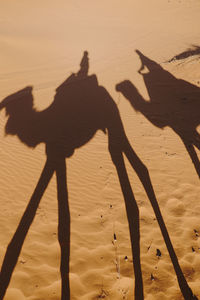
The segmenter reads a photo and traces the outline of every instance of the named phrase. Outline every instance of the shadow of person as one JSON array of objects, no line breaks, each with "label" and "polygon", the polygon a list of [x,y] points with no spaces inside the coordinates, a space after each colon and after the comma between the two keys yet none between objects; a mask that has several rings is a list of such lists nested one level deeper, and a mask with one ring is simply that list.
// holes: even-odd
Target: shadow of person
[{"label": "shadow of person", "polygon": [[[88,77],[88,53],[85,52],[81,63],[81,67],[79,72],[68,77],[66,81],[58,87],[52,104],[46,109],[38,112],[33,106],[32,88],[28,87],[6,98],[1,102],[0,107],[5,108],[8,118],[5,129],[6,134],[17,135],[19,139],[29,147],[34,147],[41,143],[45,143],[47,160],[35,190],[13,237],[7,248],[0,274],[0,299],[3,299],[8,286],[23,244],[34,217],[41,198],[54,172],[56,172],[59,213],[58,223],[58,237],[61,249],[61,263],[60,268],[62,285],[61,300],[70,300],[69,269],[70,247],[70,216],[68,202],[67,184],[65,159],[71,156],[75,150],[89,142],[98,130],[102,130],[108,137],[108,148],[113,162],[116,168],[125,203],[129,227],[133,258],[133,265],[135,276],[135,300],[144,300],[142,275],[140,261],[139,211],[130,183],[126,169],[123,154],[124,153],[140,179],[151,202],[163,233],[170,246],[171,255],[175,255],[158,205],[147,169],[132,148],[126,136],[117,106],[105,88],[99,85],[95,74]],[[192,293],[187,285],[184,276],[180,274],[179,279],[187,289],[185,293],[191,297]]]},{"label": "shadow of person", "polygon": [[[189,155],[193,163],[198,176],[200,177],[200,162],[196,152],[195,147],[200,151],[200,136],[197,130],[198,125],[200,125],[200,88],[182,79],[178,79],[162,68],[159,64],[143,55],[140,51],[136,51],[140,58],[142,64],[140,70],[138,71],[143,77],[150,98],[147,102],[140,94],[134,85],[130,81],[126,80],[116,85],[116,89],[121,92],[128,99],[135,110],[140,112],[154,125],[162,129],[167,126],[173,129],[173,130],[181,139],[184,144]],[[146,66],[148,73],[141,73]]]}]

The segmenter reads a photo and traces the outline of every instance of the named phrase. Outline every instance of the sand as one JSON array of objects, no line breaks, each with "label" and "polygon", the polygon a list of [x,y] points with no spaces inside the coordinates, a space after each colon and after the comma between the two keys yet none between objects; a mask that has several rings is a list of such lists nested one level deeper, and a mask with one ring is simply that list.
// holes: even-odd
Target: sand
[{"label": "sand", "polygon": [[[195,45],[199,46],[200,4],[198,0],[124,0],[97,1],[31,0],[1,0],[0,7],[0,101],[27,86],[33,86],[34,106],[37,110],[43,110],[51,104],[54,98],[56,88],[73,73],[78,72],[83,51],[87,50],[89,59],[89,75],[96,74],[99,85],[105,88],[114,100],[119,111],[130,144],[148,170],[161,212],[184,277],[195,295],[200,299],[200,207],[199,200],[200,188],[198,174],[179,135],[168,124],[162,128],[152,123],[140,110],[136,111],[123,93],[115,90],[116,85],[126,80],[130,80],[144,100],[151,101],[143,75],[138,73],[142,61],[134,50],[139,49],[145,56],[158,64],[175,79],[173,87],[170,81],[153,83],[162,91],[159,96],[176,98],[178,78],[200,88],[200,59],[198,53],[181,59],[170,59]],[[113,299],[179,300],[184,299],[180,289],[170,256],[148,197],[140,180],[124,154],[125,164],[131,185],[139,210],[140,228],[140,258],[144,298],[141,293],[141,286],[135,287],[140,295],[134,296],[134,277],[133,262],[137,264],[137,258],[132,257],[129,227],[123,196],[116,170],[108,150],[108,135],[98,130],[91,140],[75,151],[73,155],[66,159],[67,169],[67,184],[71,219],[70,238],[70,263],[69,267],[70,299],[75,300]],[[42,198],[20,253],[4,298],[6,300],[61,300],[60,249],[57,230],[58,220],[56,175],[54,174]],[[1,140],[0,155],[0,263],[2,263],[9,244],[38,181],[46,160],[45,145],[41,143],[34,148],[28,147],[15,135],[5,135],[5,126],[8,118],[3,107],[0,113],[0,136]],[[188,97],[194,97],[193,92],[188,84]],[[149,73],[146,67],[142,73]]]}]

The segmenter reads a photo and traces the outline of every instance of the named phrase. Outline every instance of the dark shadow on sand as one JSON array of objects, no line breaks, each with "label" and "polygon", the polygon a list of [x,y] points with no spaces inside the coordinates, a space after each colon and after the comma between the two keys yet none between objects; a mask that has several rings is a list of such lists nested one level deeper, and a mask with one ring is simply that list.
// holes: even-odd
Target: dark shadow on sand
[{"label": "dark shadow on sand", "polygon": [[192,47],[187,49],[187,50],[180,53],[176,55],[169,60],[167,61],[170,62],[178,60],[182,60],[192,56],[200,55],[200,46],[194,45],[192,45]]},{"label": "dark shadow on sand", "polygon": [[[95,75],[88,76],[88,53],[84,52],[80,70],[77,74],[72,74],[63,84],[58,87],[52,104],[46,109],[40,112],[35,110],[33,106],[32,88],[28,87],[8,97],[1,102],[1,108],[5,108],[8,118],[5,130],[7,134],[16,135],[25,144],[30,147],[34,147],[41,143],[45,143],[47,159],[39,181],[16,231],[6,251],[0,275],[0,300],[4,297],[26,236],[33,220],[38,206],[44,192],[54,172],[56,172],[59,214],[58,235],[61,251],[61,262],[60,267],[62,283],[61,300],[70,300],[69,270],[70,246],[70,216],[68,204],[67,181],[65,159],[71,156],[75,150],[90,141],[98,130],[102,130],[108,137],[108,148],[113,162],[116,168],[125,203],[129,226],[135,276],[135,300],[144,300],[140,255],[139,211],[129,180],[124,161],[123,154],[126,156],[142,183],[152,205],[171,256],[177,264],[176,269],[180,268],[166,228],[156,199],[147,168],[141,161],[132,148],[126,136],[117,106],[105,88],[99,85]],[[192,293],[187,284],[180,270],[179,280],[184,286],[189,299],[196,299],[191,297]]]},{"label": "dark shadow on sand", "polygon": [[[135,110],[140,112],[155,126],[162,129],[167,126],[171,128],[181,139],[193,163],[198,176],[200,177],[200,162],[196,152],[195,147],[200,151],[200,136],[196,128],[200,125],[200,88],[182,79],[178,79],[159,65],[159,64],[145,56],[138,50],[137,52],[141,60],[142,65],[139,72],[143,77],[150,98],[149,102],[145,100],[134,85],[127,79],[116,86],[117,90],[121,92],[128,99]],[[146,67],[148,71],[147,73],[142,73],[142,70]]]},{"label": "dark shadow on sand", "polygon": [[58,87],[52,104],[46,109],[42,111],[36,111],[33,106],[32,87],[28,87],[20,91],[5,98],[0,105],[0,109],[5,108],[8,119],[5,128],[6,134],[17,135],[21,142],[30,147],[34,147],[41,143],[45,143],[46,149],[47,160],[35,190],[32,196],[15,233],[7,249],[2,266],[0,276],[0,299],[3,299],[8,286],[26,236],[35,216],[38,206],[46,188],[54,172],[56,173],[57,183],[58,207],[59,216],[58,233],[58,237],[61,249],[61,261],[60,268],[62,283],[61,300],[70,300],[69,270],[70,246],[70,216],[68,202],[66,171],[65,159],[71,156],[75,150],[90,141],[98,130],[102,130],[108,137],[109,143],[108,147],[113,161],[117,170],[127,210],[134,261],[135,280],[136,284],[135,293],[135,298],[139,300],[143,300],[143,287],[140,260],[139,229],[139,211],[129,181],[122,154],[123,151],[128,155],[132,165],[136,164],[139,177],[146,176],[147,170],[133,151],[126,137],[117,106],[107,91],[103,87],[99,86],[96,75],[88,76],[88,70],[89,66],[88,57],[88,53],[85,51],[81,62],[79,72],[68,77],[66,81]]},{"label": "dark shadow on sand", "polygon": [[[200,89],[196,86],[183,80],[176,78],[154,61],[145,56],[140,51],[136,50],[141,60],[141,67],[138,72],[142,75],[150,98],[149,102],[145,100],[134,85],[128,79],[116,85],[116,90],[122,93],[136,111],[140,112],[155,126],[162,129],[168,125],[180,137],[186,148],[191,158],[199,178],[200,176],[200,163],[194,147],[200,150],[200,136],[197,131],[197,127],[200,123]],[[198,298],[193,294],[186,281],[183,274],[166,229],[162,219],[156,211],[157,203],[152,203],[163,236],[169,253],[174,267],[181,291],[185,300],[194,299]],[[146,67],[147,73],[142,72]]]}]

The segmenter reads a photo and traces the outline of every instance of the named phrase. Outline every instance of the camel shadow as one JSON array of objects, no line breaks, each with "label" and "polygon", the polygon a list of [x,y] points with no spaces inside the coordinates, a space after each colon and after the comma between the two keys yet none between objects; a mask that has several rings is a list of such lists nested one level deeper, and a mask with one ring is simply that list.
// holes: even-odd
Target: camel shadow
[{"label": "camel shadow", "polygon": [[[143,287],[140,260],[139,237],[139,214],[137,206],[129,181],[122,154],[123,148],[126,147],[133,157],[137,160],[136,156],[128,143],[116,104],[106,90],[98,84],[97,77],[94,75],[88,76],[89,61],[88,60],[88,53],[85,52],[80,64],[80,69],[77,73],[70,76],[56,89],[56,93],[52,104],[46,109],[42,111],[37,111],[33,105],[32,87],[27,87],[9,96],[2,101],[0,105],[1,109],[5,108],[8,117],[5,129],[5,134],[17,135],[21,142],[30,147],[34,148],[41,143],[45,143],[47,160],[39,180],[15,233],[7,249],[2,266],[0,276],[0,299],[3,299],[7,289],[25,239],[29,229],[34,219],[40,201],[55,171],[57,182],[58,210],[59,215],[58,222],[58,237],[61,249],[61,261],[60,268],[62,285],[61,298],[63,300],[70,299],[69,270],[70,248],[70,216],[68,202],[67,182],[66,173],[66,164],[65,159],[73,155],[74,151],[85,144],[90,141],[98,130],[102,130],[108,137],[109,143],[108,147],[113,161],[116,166],[126,205],[129,224],[132,247],[132,251],[135,258],[134,265],[135,275],[137,287],[136,292],[136,299],[143,299]],[[138,158],[138,168],[140,162]]]},{"label": "camel shadow", "polygon": [[160,211],[147,169],[132,148],[126,136],[117,106],[105,88],[99,85],[96,75],[88,76],[89,61],[87,52],[84,52],[79,72],[68,77],[65,82],[58,87],[52,104],[46,109],[38,112],[33,106],[32,88],[28,87],[4,99],[0,105],[0,109],[5,108],[8,119],[5,128],[6,134],[17,135],[21,142],[30,147],[35,147],[41,143],[45,143],[47,159],[39,180],[15,233],[8,246],[3,262],[0,275],[0,299],[3,300],[25,239],[29,229],[34,219],[40,201],[54,173],[56,172],[58,205],[58,238],[61,250],[61,261],[60,265],[61,281],[61,300],[70,300],[69,268],[70,250],[70,216],[68,200],[66,169],[66,158],[72,156],[75,150],[84,145],[92,139],[98,130],[102,130],[108,137],[108,148],[112,161],[116,168],[125,204],[129,227],[135,277],[135,300],[144,300],[140,255],[139,211],[130,183],[123,156],[125,155],[141,181],[152,205],[169,252],[174,264],[180,286],[185,299],[195,299],[182,273]]},{"label": "camel shadow", "polygon": [[[140,58],[141,62],[141,69],[138,71],[143,77],[150,99],[149,102],[145,100],[134,85],[128,80],[126,80],[116,85],[116,89],[122,93],[128,100],[136,111],[140,112],[154,125],[159,128],[170,127],[181,139],[194,165],[197,174],[200,179],[200,162],[196,152],[195,147],[200,151],[200,136],[196,128],[200,125],[200,88],[184,80],[176,78],[169,72],[162,68],[159,64],[145,56],[138,50],[136,51]],[[142,73],[142,70],[146,67],[148,71],[147,73]]]}]

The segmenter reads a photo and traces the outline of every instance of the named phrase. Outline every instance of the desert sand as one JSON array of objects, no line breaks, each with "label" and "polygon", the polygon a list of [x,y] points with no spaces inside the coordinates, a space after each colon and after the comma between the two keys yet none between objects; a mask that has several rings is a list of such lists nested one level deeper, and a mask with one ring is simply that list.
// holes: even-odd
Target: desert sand
[{"label": "desert sand", "polygon": [[[200,221],[199,142],[198,127],[200,120],[200,60],[199,52],[200,6],[199,0],[112,0],[108,1],[20,0],[0,0],[0,102],[10,95],[28,86],[32,87],[34,110],[44,111],[54,100],[57,88],[72,74],[79,79],[78,71],[83,70],[77,85],[77,94],[82,94],[81,82],[95,75],[97,91],[103,87],[110,96],[114,111],[119,112],[130,147],[137,155],[145,168],[137,172],[138,165],[131,159],[127,152],[123,153],[125,166],[118,169],[121,180],[121,187],[116,169],[121,154],[112,162],[108,140],[111,131],[118,135],[113,113],[107,112],[106,104],[101,117],[108,121],[110,127],[95,131],[93,135],[66,158],[67,178],[61,176],[67,184],[70,218],[70,242],[63,248],[66,255],[70,246],[69,269],[70,292],[61,291],[60,259],[61,253],[58,238],[58,209],[56,176],[55,172],[43,194],[34,218],[18,256],[16,250],[7,248],[17,228],[39,179],[46,161],[45,140],[29,146],[17,132],[29,132],[25,121],[23,128],[17,126],[13,132],[6,131],[6,125],[10,115],[5,113],[7,104],[1,107],[0,116],[0,264],[3,264],[6,253],[10,255],[0,277],[0,295],[3,287],[6,291],[3,300],[60,300],[80,300],[108,299],[113,300],[161,300],[200,299]],[[178,268],[178,275],[192,290],[190,298],[187,286],[180,288],[173,264]],[[155,213],[151,204],[153,197],[164,218]],[[129,221],[133,232],[137,231],[137,215],[138,211],[140,239],[129,231]],[[88,51],[89,65],[87,60],[80,66],[84,51]],[[148,170],[156,198],[149,191]],[[18,260],[13,271],[9,263],[15,255]],[[45,131],[51,136],[54,120]],[[9,270],[12,276],[8,283],[3,282]],[[77,120],[82,117],[82,110],[77,107]],[[16,248],[23,234],[20,233],[14,243]],[[119,133],[118,149],[124,144]],[[16,107],[11,114],[15,115],[18,100],[14,99]],[[83,104],[83,113],[91,111]],[[124,197],[130,200],[126,210]],[[22,118],[26,113],[26,109],[21,109]],[[86,114],[85,119],[91,122],[92,118]],[[90,97],[90,85],[85,92]],[[157,221],[163,228],[164,238]],[[66,97],[66,101],[77,101],[72,99]],[[68,268],[65,262],[64,274]],[[126,178],[127,170],[130,186]],[[171,259],[167,247],[171,249]],[[135,198],[131,195],[130,185]],[[172,242],[166,236],[167,231]]]}]

